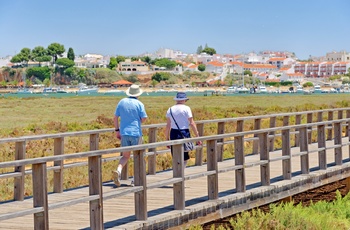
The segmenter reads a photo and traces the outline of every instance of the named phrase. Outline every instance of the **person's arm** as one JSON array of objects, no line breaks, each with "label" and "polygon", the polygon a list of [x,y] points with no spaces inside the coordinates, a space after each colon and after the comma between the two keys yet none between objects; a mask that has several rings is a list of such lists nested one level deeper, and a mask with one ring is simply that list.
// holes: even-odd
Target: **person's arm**
[{"label": "person's arm", "polygon": [[148,117],[145,117],[141,118],[141,123],[144,123],[147,118]]},{"label": "person's arm", "polygon": [[[189,123],[193,131],[197,138],[198,136],[199,138],[199,132],[198,132],[196,124],[193,118],[194,117],[189,117],[191,118],[188,118]],[[200,145],[203,143],[200,141],[199,141],[195,144]]]},{"label": "person's arm", "polygon": [[116,133],[116,137],[119,139],[121,139],[120,131],[119,120],[119,116],[114,115],[114,125]]}]

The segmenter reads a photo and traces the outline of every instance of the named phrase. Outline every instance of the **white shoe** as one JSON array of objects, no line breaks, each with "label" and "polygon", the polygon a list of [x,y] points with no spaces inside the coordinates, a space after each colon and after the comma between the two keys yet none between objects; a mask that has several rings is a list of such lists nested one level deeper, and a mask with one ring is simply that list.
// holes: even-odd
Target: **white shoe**
[{"label": "white shoe", "polygon": [[136,186],[134,184],[134,179],[132,179],[131,182],[130,186],[132,187]]},{"label": "white shoe", "polygon": [[119,177],[121,177],[120,173],[117,171],[113,171],[113,179],[114,183],[118,188],[121,184],[120,180],[121,178]]}]

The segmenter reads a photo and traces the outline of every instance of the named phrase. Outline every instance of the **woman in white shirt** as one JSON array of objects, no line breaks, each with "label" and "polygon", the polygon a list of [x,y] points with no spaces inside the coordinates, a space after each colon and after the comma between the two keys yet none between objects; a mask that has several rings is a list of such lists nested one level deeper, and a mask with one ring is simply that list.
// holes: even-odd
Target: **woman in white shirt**
[{"label": "woman in white shirt", "polygon": [[[185,105],[185,103],[188,99],[186,93],[182,92],[178,92],[175,98],[176,104],[169,108],[166,113],[167,123],[165,132],[166,140],[173,140],[187,138],[191,138],[189,127],[191,126],[192,130],[197,137],[199,136],[198,130],[193,118],[191,110],[189,106]],[[190,157],[188,152],[184,152],[184,164],[186,167],[187,161]],[[198,145],[202,144],[200,141],[196,143]]]}]

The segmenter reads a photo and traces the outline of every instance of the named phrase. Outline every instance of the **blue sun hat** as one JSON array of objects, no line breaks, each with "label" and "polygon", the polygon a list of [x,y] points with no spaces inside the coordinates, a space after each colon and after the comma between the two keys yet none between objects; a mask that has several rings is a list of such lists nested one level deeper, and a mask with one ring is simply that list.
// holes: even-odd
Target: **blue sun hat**
[{"label": "blue sun hat", "polygon": [[187,96],[185,92],[178,92],[176,96],[175,98],[174,96],[174,100],[177,101],[184,101],[185,100],[186,101],[190,99],[188,98],[187,97]]}]

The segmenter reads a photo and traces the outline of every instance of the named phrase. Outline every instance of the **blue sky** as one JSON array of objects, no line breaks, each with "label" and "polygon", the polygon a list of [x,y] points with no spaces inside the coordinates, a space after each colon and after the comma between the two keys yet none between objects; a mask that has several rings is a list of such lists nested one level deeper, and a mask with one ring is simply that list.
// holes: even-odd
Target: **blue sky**
[{"label": "blue sky", "polygon": [[64,45],[67,51],[71,46],[76,54],[96,53],[106,55],[137,55],[147,52],[153,53],[160,48],[166,48],[180,50],[186,53],[195,53],[198,47],[207,45],[215,49],[220,54],[236,54],[261,51],[266,50],[294,52],[300,59],[306,59],[310,56],[323,56],[328,52],[345,50],[350,53],[350,0],[334,0],[330,1],[320,0],[296,0],[292,1],[276,0],[263,1],[259,0],[242,1],[232,0],[177,0],[173,1],[161,0],[130,0],[126,1],[108,0],[101,1],[85,0],[62,0],[58,1],[38,0],[0,0],[0,56],[13,55],[25,47],[32,49],[37,46],[42,46],[46,47],[54,41]]}]

